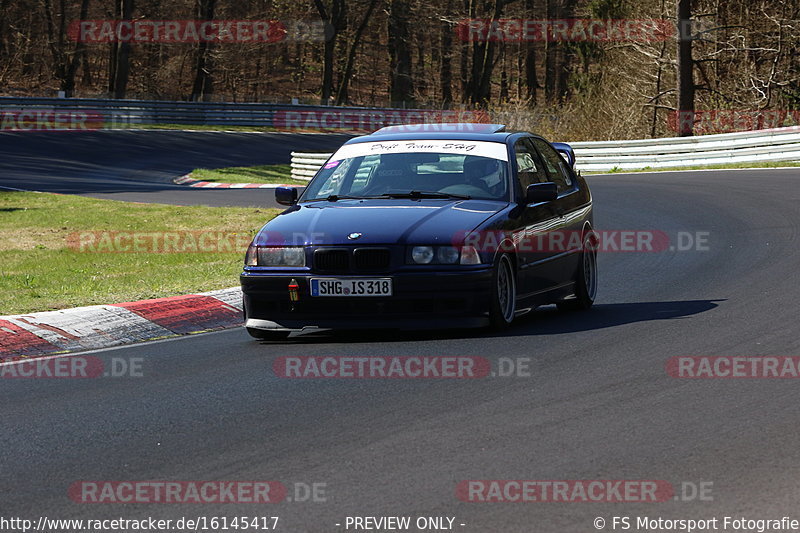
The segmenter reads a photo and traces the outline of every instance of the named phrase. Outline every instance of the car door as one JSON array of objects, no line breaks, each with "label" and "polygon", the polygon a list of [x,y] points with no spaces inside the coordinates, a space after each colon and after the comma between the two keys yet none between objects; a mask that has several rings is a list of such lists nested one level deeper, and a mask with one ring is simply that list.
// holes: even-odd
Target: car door
[{"label": "car door", "polygon": [[571,281],[578,264],[578,253],[581,248],[581,233],[587,207],[578,187],[578,181],[571,167],[549,143],[540,138],[532,137],[531,141],[540,157],[548,180],[557,184],[558,198],[551,203],[557,220],[553,227],[555,232],[548,241],[552,252],[549,263],[543,268],[543,275],[557,285]]},{"label": "car door", "polygon": [[[522,209],[517,227],[513,234],[518,264],[518,298],[530,297],[553,286],[554,282],[549,273],[550,269],[548,264],[552,259],[553,251],[542,245],[541,236],[546,235],[560,222],[550,202],[525,205]],[[519,189],[522,199],[529,184],[548,182],[548,178],[545,168],[530,139],[526,137],[518,140],[514,146],[514,151]]]}]

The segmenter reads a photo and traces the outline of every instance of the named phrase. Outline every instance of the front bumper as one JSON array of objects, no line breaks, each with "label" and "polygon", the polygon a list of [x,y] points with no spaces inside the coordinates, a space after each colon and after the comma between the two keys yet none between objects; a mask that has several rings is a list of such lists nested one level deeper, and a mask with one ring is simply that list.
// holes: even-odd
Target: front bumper
[{"label": "front bumper", "polygon": [[[257,329],[296,330],[307,328],[342,329],[385,328],[416,329],[436,329],[466,327],[479,327],[487,324],[490,298],[492,273],[490,267],[465,271],[444,271],[402,272],[384,275],[323,275],[304,272],[295,274],[258,271],[241,273],[240,280],[243,292],[245,315],[248,321],[246,325]],[[393,281],[393,297],[311,297],[310,292],[310,279],[316,277],[358,278],[373,277],[390,277]],[[291,280],[296,280],[299,286],[299,301],[291,301],[288,289]]]}]

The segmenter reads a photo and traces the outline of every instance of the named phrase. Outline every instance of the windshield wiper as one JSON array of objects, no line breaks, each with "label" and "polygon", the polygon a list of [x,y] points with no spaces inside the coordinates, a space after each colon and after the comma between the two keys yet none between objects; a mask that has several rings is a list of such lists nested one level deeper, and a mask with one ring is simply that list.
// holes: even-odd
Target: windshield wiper
[{"label": "windshield wiper", "polygon": [[339,195],[333,194],[326,197],[322,197],[310,199],[307,201],[322,201],[335,202],[339,200],[366,199],[408,198],[413,199],[423,198],[460,199],[469,200],[472,196],[430,191],[422,191],[412,190],[412,191],[400,193],[388,193],[384,194],[367,196],[349,195]]},{"label": "windshield wiper", "polygon": [[451,198],[462,199],[471,199],[471,196],[465,195],[428,191],[423,191],[413,190],[405,193],[387,193],[387,196],[393,198],[440,198],[447,199]]},{"label": "windshield wiper", "polygon": [[331,202],[335,202],[339,200],[360,199],[388,198],[389,197],[385,195],[373,196],[362,196],[340,195],[333,194],[326,197],[320,198],[314,198],[315,201],[324,200]]}]

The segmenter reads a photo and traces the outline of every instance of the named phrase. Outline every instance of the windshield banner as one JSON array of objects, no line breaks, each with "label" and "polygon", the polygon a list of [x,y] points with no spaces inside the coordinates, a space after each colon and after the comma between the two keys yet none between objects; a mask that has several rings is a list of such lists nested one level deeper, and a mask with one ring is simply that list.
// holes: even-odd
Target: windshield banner
[{"label": "windshield banner", "polygon": [[508,162],[508,155],[506,145],[502,143],[482,141],[427,140],[404,140],[395,141],[368,142],[344,145],[334,154],[330,161],[339,161],[345,159],[370,155],[401,153],[441,153],[463,155],[471,155],[490,158]]}]

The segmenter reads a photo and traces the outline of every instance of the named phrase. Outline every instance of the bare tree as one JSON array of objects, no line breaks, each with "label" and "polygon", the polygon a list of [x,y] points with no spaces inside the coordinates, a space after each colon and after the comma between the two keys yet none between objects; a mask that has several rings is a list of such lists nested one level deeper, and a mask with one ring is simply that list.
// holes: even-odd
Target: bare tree
[{"label": "bare tree", "polygon": [[449,108],[453,102],[452,83],[452,60],[453,38],[454,27],[449,20],[452,15],[452,0],[446,0],[444,7],[444,11],[440,25],[439,53],[440,63],[441,104],[443,108]]},{"label": "bare tree", "polygon": [[[535,105],[537,101],[537,90],[539,87],[539,83],[537,75],[537,60],[536,45],[534,41],[525,43],[525,83],[527,91],[526,96],[530,100],[531,104]],[[534,8],[535,4],[534,0],[526,0],[525,5],[525,14],[529,17],[534,16]]]},{"label": "bare tree", "polygon": [[[59,0],[58,10],[55,9],[51,0],[42,0],[42,6],[47,32],[47,41],[52,59],[54,76],[59,82],[59,87],[68,98],[74,94],[76,73],[81,63],[85,50],[85,44],[81,39],[77,39],[73,49],[69,51],[70,45],[67,38],[66,26],[68,15],[65,0]],[[79,14],[79,19],[83,20],[87,17],[89,6],[89,0],[81,0]]]},{"label": "bare tree", "polygon": [[323,73],[321,91],[321,103],[324,105],[328,104],[333,94],[334,86],[334,56],[337,38],[341,31],[346,30],[346,20],[347,10],[346,0],[329,0],[327,5],[323,0],[313,0],[315,6],[321,19],[326,25],[325,38],[323,56]]},{"label": "bare tree", "polygon": [[[472,43],[472,59],[470,75],[468,81],[465,95],[470,103],[479,107],[487,107],[491,96],[491,85],[493,72],[500,55],[497,51],[499,45],[495,40],[487,38]],[[495,24],[502,17],[505,6],[516,0],[484,0],[480,14],[489,14],[489,24]],[[470,1],[470,18],[477,18],[478,13],[476,4]]]},{"label": "bare tree", "polygon": [[379,0],[368,0],[367,8],[350,44],[346,62],[337,93],[336,100],[336,105],[341,105],[347,103],[349,99],[349,84],[352,77],[354,65],[359,45],[361,44],[361,40],[371,18],[371,16]]},{"label": "bare tree", "polygon": [[[191,100],[196,101],[209,101],[212,96],[214,88],[214,82],[212,72],[212,59],[213,43],[201,39],[198,47],[195,64],[195,74],[191,96]],[[214,19],[215,15],[216,0],[197,0],[196,6],[197,16],[199,20],[209,21]]]},{"label": "bare tree", "polygon": [[405,105],[413,102],[414,85],[412,75],[412,57],[410,47],[410,6],[408,0],[389,0],[388,37],[390,83],[389,96],[393,105]]},{"label": "bare tree", "polygon": [[[108,90],[114,99],[121,99],[125,98],[130,71],[130,53],[131,47],[129,41],[118,42],[113,40],[110,47]],[[116,20],[131,20],[134,8],[134,0],[115,0],[115,14]]]},{"label": "bare tree", "polygon": [[693,120],[695,105],[694,63],[692,56],[692,48],[693,36],[691,28],[691,0],[678,0],[677,7],[677,14],[678,30],[677,35],[678,43],[677,64],[678,98],[678,107],[677,123],[680,136],[693,136]]}]

